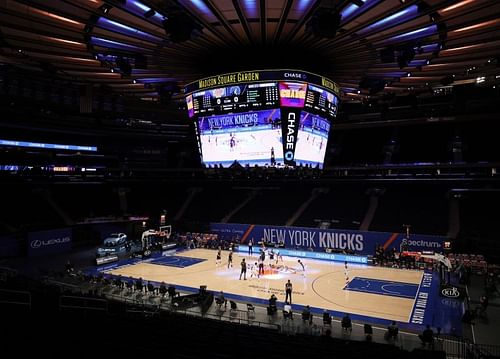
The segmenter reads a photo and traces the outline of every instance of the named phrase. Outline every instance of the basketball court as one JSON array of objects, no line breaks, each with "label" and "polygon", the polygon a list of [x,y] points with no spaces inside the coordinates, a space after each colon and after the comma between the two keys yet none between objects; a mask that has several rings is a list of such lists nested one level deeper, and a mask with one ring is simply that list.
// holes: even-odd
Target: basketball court
[{"label": "basketball court", "polygon": [[338,262],[301,258],[305,266],[305,273],[295,257],[285,257],[277,263],[266,258],[265,274],[259,278],[252,276],[252,269],[247,269],[246,280],[240,277],[241,261],[244,257],[248,264],[252,265],[258,261],[258,254],[249,257],[246,253],[233,253],[233,268],[227,268],[228,251],[222,251],[222,265],[216,266],[216,251],[207,249],[193,249],[141,260],[137,259],[129,259],[98,269],[102,273],[124,277],[141,278],[146,281],[171,283],[182,290],[197,291],[201,285],[206,285],[208,290],[216,292],[223,291],[227,298],[267,305],[269,296],[274,293],[280,303],[285,300],[284,286],[289,278],[293,286],[292,303],[295,311],[301,310],[303,306],[310,305],[316,313],[325,309],[335,314],[348,313],[352,315],[371,318],[374,322],[392,320],[402,323],[409,323],[415,308],[424,276],[423,271],[397,269],[371,266],[362,264],[348,264],[346,272],[343,262]]}]

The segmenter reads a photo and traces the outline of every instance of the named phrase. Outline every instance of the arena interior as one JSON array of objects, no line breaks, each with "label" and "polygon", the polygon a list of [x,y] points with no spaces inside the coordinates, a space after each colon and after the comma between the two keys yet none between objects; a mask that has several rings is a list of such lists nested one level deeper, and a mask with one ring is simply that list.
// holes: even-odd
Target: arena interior
[{"label": "arena interior", "polygon": [[500,1],[491,0],[1,0],[0,5],[0,268],[1,352],[5,358],[33,352],[54,357],[163,356],[183,359],[245,357],[453,358],[462,359],[500,358],[500,247],[497,228],[500,215],[500,143],[495,123],[500,117]]}]

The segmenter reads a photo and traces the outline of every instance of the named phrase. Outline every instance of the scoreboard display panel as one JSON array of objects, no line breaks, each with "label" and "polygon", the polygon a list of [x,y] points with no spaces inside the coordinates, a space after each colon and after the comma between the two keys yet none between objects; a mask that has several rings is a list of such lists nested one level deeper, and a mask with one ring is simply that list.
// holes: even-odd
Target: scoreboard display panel
[{"label": "scoreboard display panel", "polygon": [[262,166],[283,163],[283,152],[281,142],[280,109],[269,110],[203,117],[198,118],[198,129],[202,160],[205,165],[221,165],[227,168],[237,160],[242,165],[258,165]]},{"label": "scoreboard display panel", "polygon": [[302,110],[295,153],[295,158],[296,164],[304,166],[309,165],[315,167],[323,168],[323,164],[326,152],[326,145],[327,145],[330,128],[330,122],[319,116],[303,111]]},{"label": "scoreboard display panel", "polygon": [[308,111],[314,113],[327,116],[331,118],[336,116],[338,107],[338,98],[333,93],[312,84],[308,84],[308,88],[307,93],[306,100],[304,105]]},{"label": "scoreboard display panel", "polygon": [[228,167],[236,161],[242,165],[287,166],[310,166],[322,168],[326,152],[331,123],[337,114],[339,103],[339,86],[332,81],[319,75],[297,70],[263,70],[225,74],[199,80],[185,87],[188,116],[194,119],[201,158],[204,164]]},{"label": "scoreboard display panel", "polygon": [[[278,89],[276,81],[269,83],[264,83],[237,85],[199,91],[192,94],[192,106],[193,110],[190,115],[190,117],[197,115],[203,116],[209,114],[221,114],[233,112],[240,112],[252,110],[259,110],[276,107],[278,106]],[[188,101],[188,111],[190,106]]]},{"label": "scoreboard display panel", "polygon": [[279,82],[280,106],[289,107],[295,107],[300,108],[304,107],[304,102],[306,97],[307,83],[287,82]]}]

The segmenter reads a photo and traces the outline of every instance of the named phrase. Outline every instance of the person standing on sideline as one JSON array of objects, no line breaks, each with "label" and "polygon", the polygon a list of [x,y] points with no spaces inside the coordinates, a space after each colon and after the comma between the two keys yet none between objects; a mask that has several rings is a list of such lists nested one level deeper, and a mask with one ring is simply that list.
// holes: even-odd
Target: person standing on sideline
[{"label": "person standing on sideline", "polygon": [[241,270],[239,280],[241,280],[241,276],[243,275],[244,276],[244,280],[246,280],[246,276],[247,266],[245,259],[246,258],[243,258],[241,264]]},{"label": "person standing on sideline", "polygon": [[230,251],[228,257],[228,263],[227,268],[233,267],[233,253],[234,252]]},{"label": "person standing on sideline", "polygon": [[252,237],[248,243],[248,252],[249,256],[253,255],[253,239]]},{"label": "person standing on sideline", "polygon": [[285,302],[289,302],[291,305],[292,301],[292,284],[289,279],[285,285],[285,292],[286,296],[285,298]]}]

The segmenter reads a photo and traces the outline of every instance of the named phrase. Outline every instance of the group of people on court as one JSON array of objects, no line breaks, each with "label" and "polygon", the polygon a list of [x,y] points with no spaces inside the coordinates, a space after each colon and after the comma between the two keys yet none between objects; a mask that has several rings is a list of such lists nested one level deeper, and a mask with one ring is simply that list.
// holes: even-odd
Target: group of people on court
[{"label": "group of people on court", "polygon": [[[279,261],[283,262],[283,258],[279,251],[274,251],[274,249],[267,250],[264,245],[261,247],[258,260],[252,264],[248,264],[244,257],[240,264],[241,268],[239,280],[242,276],[245,281],[246,279],[246,272],[249,267],[251,271],[251,278],[254,277],[260,278],[260,276],[265,274],[265,269],[266,253],[269,258],[269,266],[273,267],[278,265]],[[304,277],[305,276],[306,268],[302,260],[298,259],[299,268],[289,268],[284,266],[285,271],[290,271],[296,273],[300,271]],[[232,245],[229,250],[227,265],[228,269],[233,267],[233,258],[234,248]],[[217,250],[216,261],[215,260],[216,266],[222,266],[222,250],[220,245]],[[248,243],[248,252],[249,256],[253,256],[253,240],[251,239]]]}]

